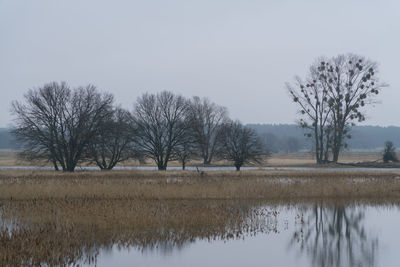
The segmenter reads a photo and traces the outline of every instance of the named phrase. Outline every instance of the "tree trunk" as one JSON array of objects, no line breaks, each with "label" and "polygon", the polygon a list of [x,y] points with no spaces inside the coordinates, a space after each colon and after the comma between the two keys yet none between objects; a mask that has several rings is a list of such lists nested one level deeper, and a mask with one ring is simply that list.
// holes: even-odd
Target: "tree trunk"
[{"label": "tree trunk", "polygon": [[342,134],[340,133],[335,137],[336,139],[334,143],[333,152],[333,162],[337,163],[338,162],[338,158],[340,153],[340,151],[342,144],[341,145],[342,141]]},{"label": "tree trunk", "polygon": [[325,153],[324,148],[324,144],[323,140],[324,136],[324,130],[322,124],[322,122],[320,122],[319,140],[319,147],[320,145],[319,152],[319,157],[320,163],[325,163],[324,158],[323,160],[324,151]]},{"label": "tree trunk", "polygon": [[161,171],[165,171],[167,169],[167,165],[162,163],[163,162],[158,162],[160,163],[157,163],[158,170]]},{"label": "tree trunk", "polygon": [[59,171],[59,169],[57,163],[55,159],[53,159],[53,163],[55,170],[55,171]]},{"label": "tree trunk", "polygon": [[321,164],[321,160],[319,156],[320,155],[319,150],[320,152],[320,146],[319,141],[318,130],[317,126],[314,126],[314,130],[315,144],[315,148],[316,162],[317,164]]},{"label": "tree trunk", "polygon": [[242,164],[236,163],[235,165],[236,171],[240,171],[241,165]]},{"label": "tree trunk", "polygon": [[65,171],[70,172],[74,172],[75,166],[76,168],[76,163],[72,162],[72,160],[69,162],[67,162],[67,166],[65,170]]},{"label": "tree trunk", "polygon": [[340,149],[335,148],[333,155],[333,162],[337,163],[338,162],[339,152],[340,154]]}]

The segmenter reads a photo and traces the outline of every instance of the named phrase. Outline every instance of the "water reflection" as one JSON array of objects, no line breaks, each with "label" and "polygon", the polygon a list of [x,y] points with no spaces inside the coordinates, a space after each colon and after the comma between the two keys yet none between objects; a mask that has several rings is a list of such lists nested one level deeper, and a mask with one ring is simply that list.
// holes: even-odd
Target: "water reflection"
[{"label": "water reflection", "polygon": [[325,267],[348,266],[375,266],[378,247],[378,238],[367,233],[364,224],[365,213],[363,207],[328,206],[315,205],[311,208],[303,209],[303,213],[297,217],[298,223],[291,242],[291,247],[297,247],[301,253],[309,256],[313,266]]},{"label": "water reflection", "polygon": [[[230,246],[238,241],[243,241],[249,251],[257,251],[255,244],[268,250],[282,243],[285,257],[294,259],[296,253],[306,259],[304,263],[299,261],[298,266],[318,266],[325,267],[348,266],[376,266],[378,252],[378,233],[367,224],[370,217],[366,216],[367,207],[360,205],[326,205],[318,204],[304,205],[272,204],[256,202],[234,201],[148,201],[126,200],[56,200],[0,202],[0,265],[26,266],[61,265],[97,265],[99,258],[113,258],[117,252],[131,250],[138,257],[148,254],[155,257],[174,257],[178,251],[186,252],[188,247],[196,249],[196,245],[205,241],[210,246],[223,241],[227,245],[219,248],[219,254],[232,255]],[[262,255],[255,259],[249,259],[254,264],[256,260],[262,265],[268,265]],[[248,242],[262,237],[262,243]],[[378,206],[373,208],[373,212],[380,210]]]},{"label": "water reflection", "polygon": [[276,213],[266,208],[260,208],[257,204],[242,202],[202,201],[146,201],[124,200],[60,200],[48,201],[2,202],[0,208],[2,219],[2,224],[0,228],[0,265],[32,266],[49,265],[71,265],[81,264],[96,265],[99,252],[104,253],[110,252],[116,248],[120,250],[134,248],[142,251],[151,251],[156,249],[166,254],[182,248],[198,240],[228,240],[242,238],[261,232],[276,231]]}]

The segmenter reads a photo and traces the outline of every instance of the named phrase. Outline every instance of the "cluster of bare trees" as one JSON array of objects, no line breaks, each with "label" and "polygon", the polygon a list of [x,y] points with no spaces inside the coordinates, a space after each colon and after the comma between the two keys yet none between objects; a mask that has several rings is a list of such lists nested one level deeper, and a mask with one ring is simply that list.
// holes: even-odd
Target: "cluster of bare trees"
[{"label": "cluster of bare trees", "polygon": [[[73,171],[78,163],[92,161],[102,169],[111,169],[120,162],[131,158],[138,159],[142,162],[147,159],[153,159],[159,170],[166,170],[169,162],[177,160],[181,162],[183,169],[191,159],[199,159],[205,164],[210,164],[214,158],[231,160],[238,171],[244,163],[258,162],[261,156],[267,154],[255,132],[239,123],[229,119],[226,109],[205,98],[194,97],[190,99],[165,91],[155,94],[144,94],[136,100],[132,113],[114,105],[113,95],[106,93],[101,93],[92,85],[72,89],[65,83],[52,82],[34,90],[29,90],[23,102],[13,101],[13,113],[15,117],[15,128],[13,132],[23,148],[21,156],[29,160],[45,159],[52,163],[56,170]],[[351,137],[349,130],[357,123],[365,120],[364,107],[374,103],[375,97],[386,84],[379,82],[377,75],[377,63],[354,54],[348,54],[330,58],[320,58],[311,67],[305,79],[296,77],[295,83],[286,85],[292,100],[298,105],[301,116],[300,126],[308,130],[306,135],[314,138],[316,163],[325,163],[331,161],[337,162],[341,149],[346,146],[346,139]]]},{"label": "cluster of bare trees", "polygon": [[304,80],[296,76],[294,84],[287,84],[288,91],[292,99],[298,106],[301,117],[299,123],[301,127],[310,130],[306,135],[309,137],[313,137],[315,146],[315,154],[317,163],[325,163],[330,161],[330,155],[332,155],[332,161],[337,162],[341,149],[347,146],[346,139],[351,137],[349,130],[353,127],[357,121],[361,122],[365,120],[365,114],[364,107],[375,103],[375,97],[386,84],[379,82],[377,75],[377,63],[358,55],[350,54],[329,58],[320,58],[311,66],[306,78]]},{"label": "cluster of bare trees", "polygon": [[36,89],[29,90],[22,102],[14,101],[12,110],[15,117],[15,126],[13,132],[23,149],[20,155],[29,160],[46,160],[52,163],[56,170],[71,171],[81,162],[95,162],[99,168],[106,170],[112,169],[116,164],[131,158],[143,161],[153,159],[159,170],[166,170],[169,162],[175,160],[181,161],[183,170],[189,160],[199,159],[205,164],[210,164],[213,159],[225,159],[233,162],[237,170],[245,163],[259,162],[264,152],[258,137],[253,130],[245,127],[239,122],[230,120],[226,109],[215,104],[205,98],[194,97],[190,99],[165,91],[155,94],[144,94],[136,100],[132,113],[115,105],[113,97],[110,93],[101,93],[92,85],[72,89],[65,83],[53,82]]},{"label": "cluster of bare trees", "polygon": [[14,133],[18,141],[23,144],[24,150],[21,155],[29,160],[46,159],[52,163],[57,171],[60,167],[65,171],[73,171],[80,160],[86,157],[91,142],[96,139],[103,124],[112,114],[113,97],[109,94],[101,94],[92,86],[82,87],[71,90],[69,86],[65,83],[50,83],[36,90],[29,90],[25,97],[25,103],[13,102],[13,112],[16,117],[16,126]]}]

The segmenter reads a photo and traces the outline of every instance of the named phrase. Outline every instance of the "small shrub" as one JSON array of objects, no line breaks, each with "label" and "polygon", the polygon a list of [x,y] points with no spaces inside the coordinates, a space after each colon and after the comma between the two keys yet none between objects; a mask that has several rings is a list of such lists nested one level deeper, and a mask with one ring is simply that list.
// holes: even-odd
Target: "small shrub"
[{"label": "small shrub", "polygon": [[398,162],[398,160],[395,152],[395,148],[392,142],[390,141],[386,141],[385,144],[385,146],[383,154],[383,159],[384,163],[389,163],[390,161],[394,162]]}]

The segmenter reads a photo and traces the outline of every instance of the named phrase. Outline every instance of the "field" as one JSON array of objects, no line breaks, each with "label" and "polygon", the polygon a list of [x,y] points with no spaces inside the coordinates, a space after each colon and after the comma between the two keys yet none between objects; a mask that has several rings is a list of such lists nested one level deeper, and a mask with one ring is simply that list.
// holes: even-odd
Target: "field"
[{"label": "field", "polygon": [[[24,165],[25,163],[26,162],[19,161],[17,158],[17,152],[12,150],[0,150],[0,166],[13,166]],[[26,164],[29,164],[27,161]]]},{"label": "field", "polygon": [[[274,167],[283,166],[315,166],[315,161],[312,154],[308,153],[301,153],[283,154],[275,153],[256,166],[270,166]],[[0,150],[0,166],[52,166],[46,162],[42,162],[38,161],[34,162],[30,162],[22,160],[17,157],[17,152],[12,150]],[[339,162],[342,163],[349,163],[366,162],[381,161],[381,153],[377,152],[348,152],[341,155]],[[144,164],[140,164],[137,160],[128,160],[130,161],[123,162],[118,165],[127,167],[134,166],[156,166],[153,162],[149,161]],[[213,166],[232,166],[231,162],[221,160],[219,161],[213,162]],[[202,166],[202,162],[199,160],[193,160],[188,163],[188,166]],[[180,162],[170,162],[169,166],[180,166]],[[80,166],[94,166],[93,164],[85,163]]]},{"label": "field", "polygon": [[383,172],[371,171],[276,171],[255,170],[239,172],[231,171],[209,171],[205,172],[187,171],[154,172],[148,171],[125,171],[85,172],[67,173],[48,171],[29,171],[9,170],[0,172],[0,199],[26,200],[39,199],[140,199],[151,200],[180,199],[288,199],[311,198],[366,198],[370,199],[389,198],[400,198],[400,171]]}]

